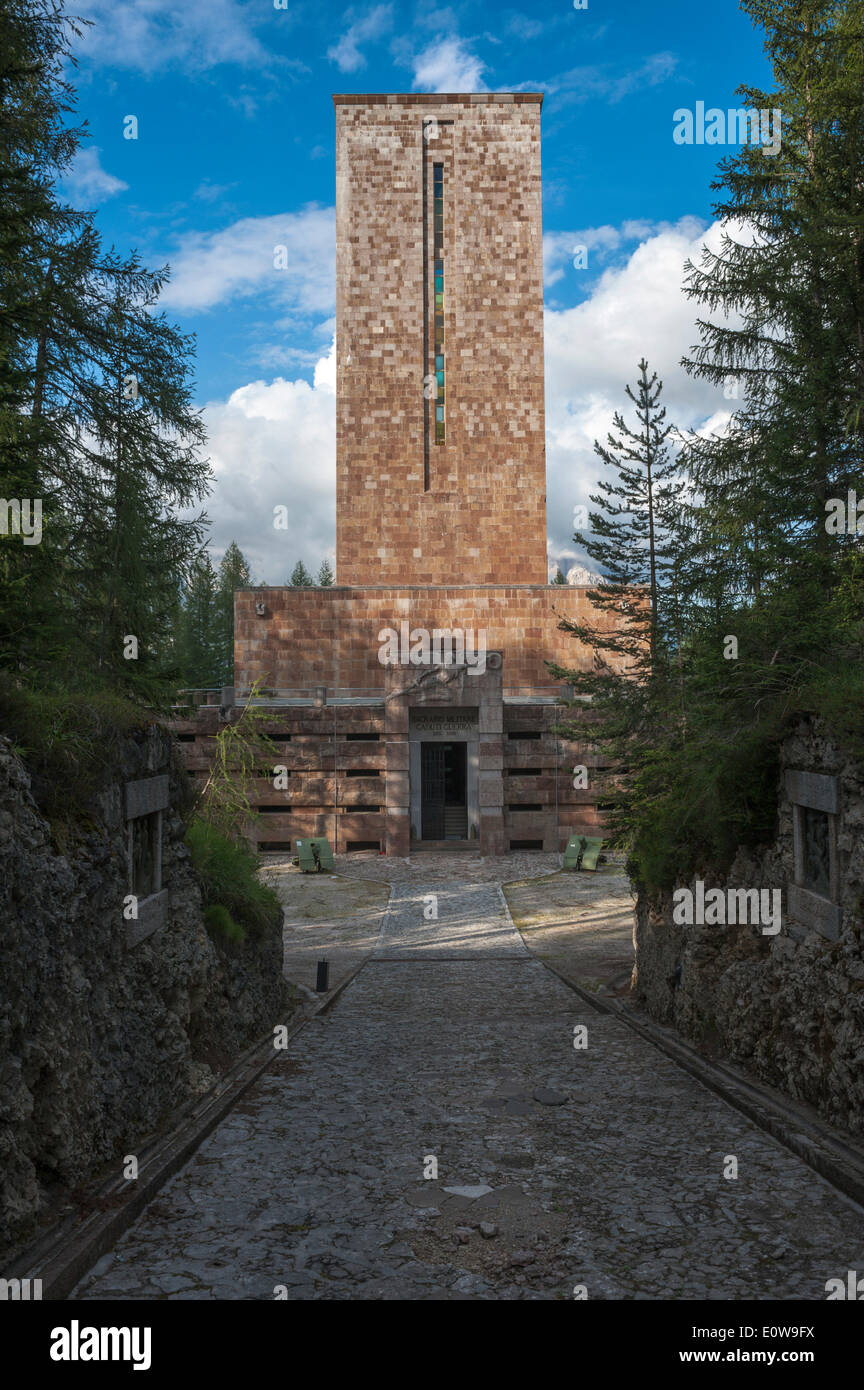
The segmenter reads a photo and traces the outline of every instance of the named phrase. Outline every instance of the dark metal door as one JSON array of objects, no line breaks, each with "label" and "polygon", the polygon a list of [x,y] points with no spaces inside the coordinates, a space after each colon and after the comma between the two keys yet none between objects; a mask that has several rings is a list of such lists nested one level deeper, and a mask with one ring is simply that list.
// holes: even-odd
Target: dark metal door
[{"label": "dark metal door", "polygon": [[445,773],[445,760],[446,744],[425,741],[421,746],[421,838],[427,840],[444,840]]}]

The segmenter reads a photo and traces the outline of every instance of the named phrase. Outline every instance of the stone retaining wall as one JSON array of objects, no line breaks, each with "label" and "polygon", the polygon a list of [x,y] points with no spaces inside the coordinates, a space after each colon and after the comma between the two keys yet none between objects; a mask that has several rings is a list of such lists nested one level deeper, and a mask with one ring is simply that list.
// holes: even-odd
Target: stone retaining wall
[{"label": "stone retaining wall", "polygon": [[[818,721],[802,724],[782,749],[776,838],[760,855],[740,851],[726,879],[703,877],[706,887],[782,889],[782,927],[777,935],[764,934],[760,925],[674,925],[672,893],[651,900],[643,893],[637,905],[635,992],[654,1018],[673,1026],[704,1050],[746,1066],[765,1081],[816,1107],[829,1121],[858,1134],[864,1129],[864,769]],[[800,830],[796,845],[796,798],[837,808],[830,821],[834,882],[816,894],[802,882]]]},{"label": "stone retaining wall", "polygon": [[[155,725],[126,741],[78,843],[61,854],[30,790],[30,777],[8,741],[0,736],[0,1244],[33,1234],[34,1220],[50,1198],[82,1181],[105,1161],[131,1154],[167,1111],[208,1086],[237,1053],[267,1030],[283,1008],[281,913],[261,939],[227,949],[216,945],[204,927],[199,882],[190,862],[180,813],[183,772],[173,763],[171,738]],[[123,910],[130,891],[130,818],[150,817],[148,831],[161,819],[161,864],[137,920],[126,920]],[[152,854],[138,873],[156,873]]]}]

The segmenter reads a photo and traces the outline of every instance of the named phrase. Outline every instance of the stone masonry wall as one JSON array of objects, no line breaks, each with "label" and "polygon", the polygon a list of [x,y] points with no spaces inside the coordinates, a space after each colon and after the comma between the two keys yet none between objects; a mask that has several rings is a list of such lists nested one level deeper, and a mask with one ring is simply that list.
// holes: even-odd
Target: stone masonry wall
[{"label": "stone masonry wall", "polygon": [[[398,632],[403,620],[413,627],[485,630],[487,648],[504,653],[505,690],[554,686],[544,662],[553,660],[576,669],[590,667],[591,651],[558,627],[559,616],[598,619],[587,598],[588,589],[571,586],[529,586],[351,587],[339,585],[330,587],[245,589],[235,592],[235,688],[240,695],[256,681],[273,690],[312,690],[318,685],[342,689],[384,690],[386,668],[378,661],[379,631],[389,626]],[[255,611],[258,602],[264,605],[263,616]]]},{"label": "stone masonry wall", "polygon": [[[382,702],[361,707],[305,704],[273,710],[262,727],[276,748],[275,761],[287,770],[286,786],[276,789],[273,777],[260,776],[250,781],[247,794],[260,816],[249,826],[249,837],[268,850],[293,851],[297,839],[324,835],[338,853],[348,852],[358,842],[391,844],[387,814],[389,778],[402,779],[405,766],[398,719],[396,705],[386,705]],[[597,833],[602,824],[595,790],[573,788],[573,767],[578,763],[594,769],[603,764],[590,743],[590,710],[568,711],[565,718],[584,729],[583,738],[569,741],[555,735],[554,728],[565,716],[560,707],[528,702],[503,706],[503,730],[486,738],[483,756],[492,758],[485,772],[500,764],[504,841],[542,838],[548,850],[563,849],[572,833]],[[222,726],[218,707],[203,705],[172,723],[192,785],[204,783],[216,754],[216,738]],[[408,853],[402,838],[393,853]],[[520,802],[535,808],[539,802],[543,810],[520,809]],[[396,791],[393,804],[403,806]]]},{"label": "stone masonry wall", "polygon": [[[456,577],[464,584],[542,584],[546,581],[545,462],[540,128],[540,93],[484,93],[459,95],[336,96],[337,345],[337,578],[348,584],[442,584]],[[443,164],[444,332],[446,441],[434,443],[434,401],[424,399],[424,384],[435,372],[432,164]],[[426,274],[424,278],[424,168],[426,189]]]},{"label": "stone masonry wall", "polygon": [[[34,1221],[50,1198],[73,1187],[103,1162],[136,1152],[136,1144],[155,1129],[167,1110],[207,1087],[238,1051],[262,1035],[283,1009],[281,920],[263,938],[226,950],[214,944],[203,924],[199,882],[190,862],[180,815],[182,771],[173,763],[170,737],[157,725],[127,741],[96,802],[82,839],[65,854],[59,851],[31,792],[29,775],[6,739],[0,738],[0,1243],[33,1233]],[[168,894],[164,926],[131,947],[121,909],[128,887],[124,784],[161,775],[169,777],[169,804],[163,815],[162,883]]]},{"label": "stone masonry wall", "polygon": [[[673,925],[671,894],[652,900],[642,894],[637,905],[635,990],[638,998],[659,1021],[672,1025],[703,1049],[747,1067],[763,1080],[818,1108],[829,1121],[857,1133],[864,1132],[864,777],[864,767],[818,723],[804,723],[783,747],[776,839],[759,855],[740,851],[726,880],[700,875],[706,886],[783,889],[782,929],[779,935],[763,935],[759,926]],[[788,888],[794,881],[793,810],[787,790],[787,770],[837,777],[841,793],[837,839],[838,901],[843,920],[836,940],[798,921],[789,912]]]}]

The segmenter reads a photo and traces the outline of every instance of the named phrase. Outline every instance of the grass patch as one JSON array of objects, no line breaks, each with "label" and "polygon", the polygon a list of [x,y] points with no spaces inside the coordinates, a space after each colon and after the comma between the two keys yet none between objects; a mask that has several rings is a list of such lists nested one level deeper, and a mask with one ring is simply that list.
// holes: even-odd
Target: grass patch
[{"label": "grass patch", "polygon": [[62,826],[86,822],[85,812],[95,795],[108,783],[113,763],[112,755],[133,732],[146,729],[155,720],[152,712],[109,690],[76,693],[45,691],[23,686],[5,674],[0,676],[0,731],[9,738],[30,774],[33,795],[48,819]]},{"label": "grass patch", "polygon": [[230,838],[200,817],[195,817],[188,826],[185,841],[190,850],[193,865],[201,878],[204,890],[205,920],[211,933],[222,939],[239,940],[232,932],[238,929],[255,940],[281,923],[282,911],[276,892],[258,878],[259,859],[248,846]]},{"label": "grass patch", "polygon": [[246,933],[243,927],[234,921],[227,909],[221,904],[215,903],[205,908],[204,913],[205,924],[212,937],[221,937],[224,941],[242,945],[246,938]]}]

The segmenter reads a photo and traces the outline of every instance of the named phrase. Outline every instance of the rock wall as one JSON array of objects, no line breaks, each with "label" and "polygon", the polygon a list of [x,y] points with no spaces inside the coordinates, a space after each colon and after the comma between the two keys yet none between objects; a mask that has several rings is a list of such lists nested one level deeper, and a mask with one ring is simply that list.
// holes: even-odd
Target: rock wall
[{"label": "rock wall", "polygon": [[[672,893],[651,899],[642,893],[637,903],[635,995],[657,1020],[672,1025],[704,1051],[742,1065],[763,1080],[816,1107],[829,1122],[854,1133],[864,1132],[864,768],[860,760],[839,746],[819,721],[803,723],[782,748],[776,838],[760,855],[740,851],[727,877],[700,876],[706,887],[782,889],[783,914],[780,934],[766,936],[758,925],[675,925]],[[835,940],[794,917],[789,910],[789,889],[796,881],[792,802],[787,788],[789,770],[837,778],[839,805],[836,829],[837,890],[840,924]]]},{"label": "rock wall", "polygon": [[[226,948],[213,942],[203,923],[200,886],[183,841],[183,777],[166,730],[155,724],[126,740],[83,829],[61,854],[33,796],[29,775],[7,740],[0,737],[0,1244],[34,1233],[35,1219],[51,1198],[80,1182],[103,1162],[131,1153],[167,1112],[193,1093],[204,1091],[237,1052],[267,1031],[283,1009],[281,910],[261,938]],[[163,926],[131,946],[122,904],[129,891],[125,784],[160,774],[168,775],[168,805],[162,815],[162,883],[166,902]]]}]

